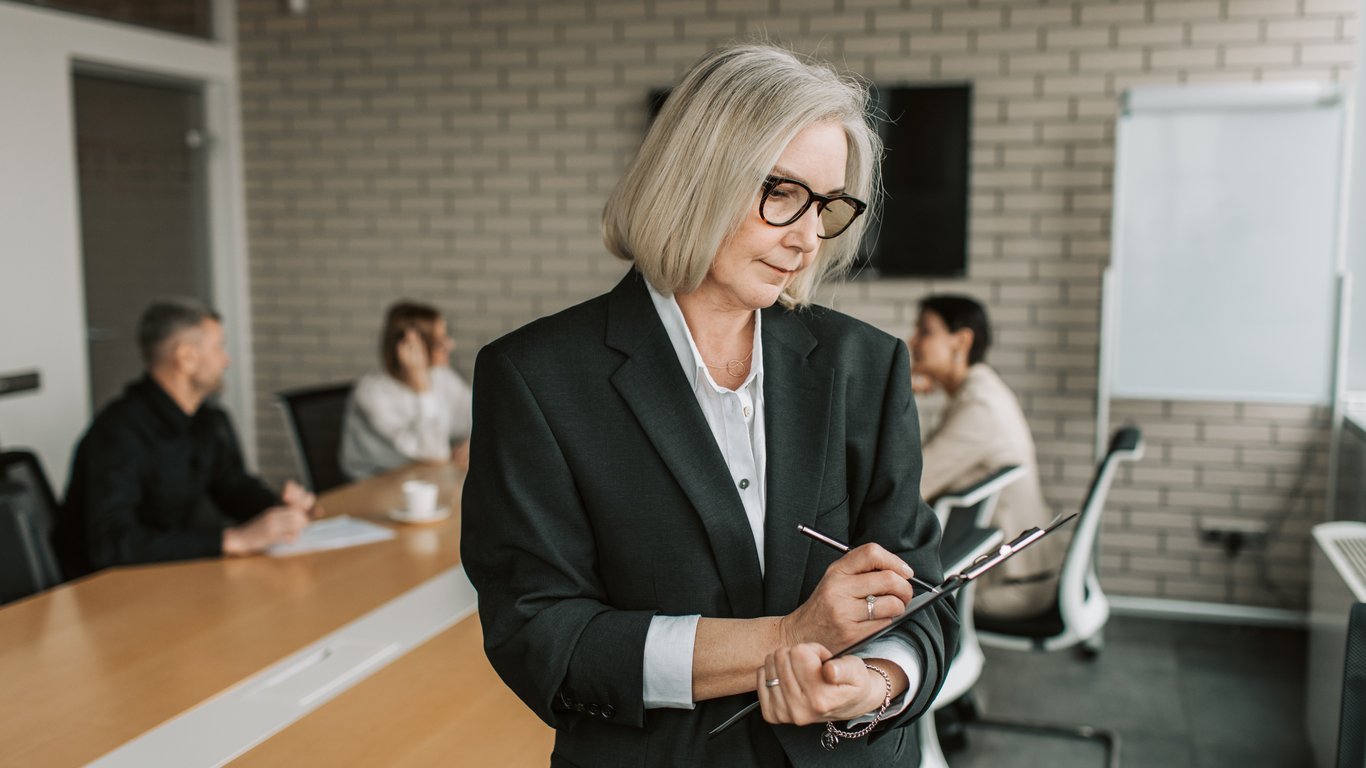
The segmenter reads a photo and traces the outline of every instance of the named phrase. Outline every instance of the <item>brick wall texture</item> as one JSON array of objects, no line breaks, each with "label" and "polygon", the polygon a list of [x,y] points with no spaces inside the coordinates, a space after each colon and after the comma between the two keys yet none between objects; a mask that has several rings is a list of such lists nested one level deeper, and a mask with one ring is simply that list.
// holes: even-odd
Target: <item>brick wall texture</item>
[{"label": "brick wall texture", "polygon": [[[1092,473],[1100,279],[1108,259],[1116,104],[1123,90],[1135,85],[1292,79],[1345,80],[1354,64],[1355,0],[977,0],[571,0],[563,1],[311,0],[307,15],[288,15],[277,0],[239,0],[239,40],[261,464],[279,478],[294,464],[272,393],[285,387],[349,378],[375,365],[375,342],[383,307],[400,295],[433,302],[451,318],[457,370],[469,376],[478,346],[517,326],[611,288],[625,268],[602,249],[598,220],[606,196],[643,135],[647,91],[674,83],[689,63],[710,47],[759,34],[832,60],[878,83],[973,82],[969,278],[844,283],[830,288],[827,302],[899,336],[907,335],[918,299],[932,290],[974,294],[988,305],[999,337],[989,359],[1018,393],[1035,435],[1046,493],[1057,509],[1077,509]],[[1115,402],[1113,422],[1141,424],[1149,441],[1147,459],[1123,470],[1110,495],[1101,556],[1103,579],[1113,593],[1302,609],[1307,596],[1309,527],[1323,518],[1328,415],[1321,409],[1257,403]],[[1276,534],[1270,547],[1229,561],[1194,535],[1198,518],[1211,515],[1267,520]]]}]

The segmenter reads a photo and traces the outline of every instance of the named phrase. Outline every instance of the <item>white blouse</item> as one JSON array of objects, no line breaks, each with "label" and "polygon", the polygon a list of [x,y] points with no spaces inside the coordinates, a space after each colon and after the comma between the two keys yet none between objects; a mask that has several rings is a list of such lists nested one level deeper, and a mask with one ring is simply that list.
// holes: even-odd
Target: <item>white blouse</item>
[{"label": "white blouse", "polygon": [[451,368],[441,366],[431,370],[431,387],[421,394],[386,373],[376,372],[365,375],[358,381],[347,405],[339,458],[343,471],[352,478],[363,478],[416,461],[444,462],[451,458],[451,446],[467,440],[471,426],[471,389]]},{"label": "white blouse", "polygon": [[[764,525],[766,502],[766,451],[763,399],[763,359],[760,311],[755,313],[750,372],[743,384],[733,391],[717,385],[702,358],[675,298],[661,294],[647,283],[648,291],[677,355],[678,360],[731,473],[754,537],[761,575],[764,571]],[[655,615],[651,620],[644,647],[643,694],[644,707],[694,709],[692,693],[692,661],[699,615],[677,616]],[[900,665],[911,681],[907,691],[890,705],[887,716],[899,714],[914,697],[922,677],[918,657],[902,638],[888,637],[871,644],[858,655],[868,658],[884,658]],[[851,721],[857,724],[871,720],[871,713]]]}]

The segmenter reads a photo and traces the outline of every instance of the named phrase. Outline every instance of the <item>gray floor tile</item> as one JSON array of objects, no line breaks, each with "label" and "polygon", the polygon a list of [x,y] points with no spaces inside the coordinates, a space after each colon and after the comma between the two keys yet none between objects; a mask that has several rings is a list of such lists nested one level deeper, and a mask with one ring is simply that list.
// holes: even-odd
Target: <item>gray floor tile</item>
[{"label": "gray floor tile", "polygon": [[[977,689],[982,711],[996,716],[1110,728],[1122,736],[1121,764],[1126,768],[1260,768],[1296,768],[1307,764],[1307,743],[1303,722],[1305,635],[1300,631],[1114,617],[1107,628],[1106,647],[1097,659],[1084,660],[1071,653],[1027,653],[987,649],[987,663]],[[947,755],[952,768],[1047,766],[1051,768],[1103,766],[1103,751],[1098,744],[970,726],[967,748]]]}]

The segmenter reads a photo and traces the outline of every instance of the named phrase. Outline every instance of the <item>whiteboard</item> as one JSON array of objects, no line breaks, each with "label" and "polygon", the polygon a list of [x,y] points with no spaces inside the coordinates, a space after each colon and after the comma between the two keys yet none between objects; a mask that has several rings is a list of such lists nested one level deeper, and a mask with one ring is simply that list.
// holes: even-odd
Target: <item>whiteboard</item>
[{"label": "whiteboard", "polygon": [[1334,85],[1309,83],[1141,88],[1128,92],[1117,130],[1112,262],[1106,282],[1101,394],[1120,398],[1315,403],[1331,403],[1335,352],[1335,300],[1345,107]]}]

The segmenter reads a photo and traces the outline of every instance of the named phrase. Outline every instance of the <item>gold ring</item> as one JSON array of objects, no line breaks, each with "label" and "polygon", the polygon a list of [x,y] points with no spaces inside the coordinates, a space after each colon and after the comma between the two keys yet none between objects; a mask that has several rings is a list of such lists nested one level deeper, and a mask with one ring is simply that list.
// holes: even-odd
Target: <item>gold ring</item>
[{"label": "gold ring", "polygon": [[867,616],[869,621],[875,620],[875,604],[878,598],[877,595],[870,594],[866,596]]},{"label": "gold ring", "polygon": [[765,686],[768,688],[774,688],[780,686],[780,679],[776,677],[765,681]]}]

